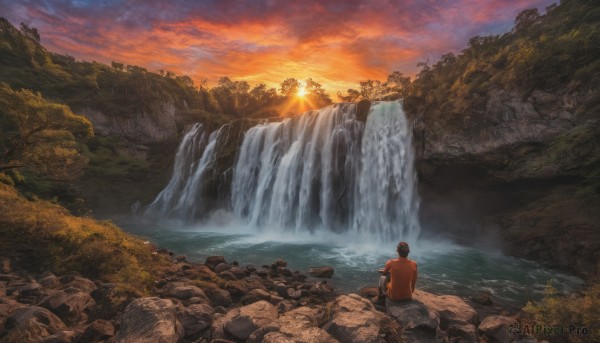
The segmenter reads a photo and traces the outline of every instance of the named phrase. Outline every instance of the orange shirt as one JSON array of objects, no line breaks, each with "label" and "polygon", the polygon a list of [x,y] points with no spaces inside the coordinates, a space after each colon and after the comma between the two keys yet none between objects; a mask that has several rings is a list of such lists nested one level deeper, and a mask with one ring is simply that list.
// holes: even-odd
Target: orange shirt
[{"label": "orange shirt", "polygon": [[397,257],[399,258],[387,261],[384,268],[384,272],[390,272],[390,282],[388,286],[387,295],[390,299],[396,301],[412,299],[412,294],[414,291],[417,278],[417,265],[414,261],[401,257]]}]

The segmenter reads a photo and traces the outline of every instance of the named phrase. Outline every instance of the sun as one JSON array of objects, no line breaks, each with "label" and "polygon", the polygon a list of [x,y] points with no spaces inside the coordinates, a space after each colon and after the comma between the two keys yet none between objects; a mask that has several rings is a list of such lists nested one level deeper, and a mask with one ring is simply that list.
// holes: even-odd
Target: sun
[{"label": "sun", "polygon": [[306,91],[304,86],[300,86],[298,90],[297,95],[298,97],[302,98],[306,95]]}]

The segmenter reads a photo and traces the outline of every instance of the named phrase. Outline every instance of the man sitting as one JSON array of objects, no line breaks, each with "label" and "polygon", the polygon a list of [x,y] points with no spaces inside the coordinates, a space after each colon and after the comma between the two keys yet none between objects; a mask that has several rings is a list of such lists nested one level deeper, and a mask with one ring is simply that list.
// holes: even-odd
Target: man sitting
[{"label": "man sitting", "polygon": [[387,260],[384,269],[379,271],[383,274],[380,278],[378,297],[375,303],[384,304],[386,295],[391,300],[395,301],[410,300],[415,289],[417,278],[417,264],[413,261],[407,258],[410,251],[408,243],[404,242],[400,242],[397,246],[398,259]]}]

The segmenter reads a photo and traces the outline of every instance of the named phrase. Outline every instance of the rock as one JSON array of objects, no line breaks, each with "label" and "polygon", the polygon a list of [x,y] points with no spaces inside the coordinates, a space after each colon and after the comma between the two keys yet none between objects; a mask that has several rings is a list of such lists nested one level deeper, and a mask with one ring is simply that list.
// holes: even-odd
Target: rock
[{"label": "rock", "polygon": [[278,259],[277,261],[272,264],[271,263],[270,269],[275,270],[279,267],[285,267],[287,266],[287,262],[281,259]]},{"label": "rock", "polygon": [[0,343],[11,343],[15,342],[24,343],[36,343],[41,342],[44,338],[52,335],[66,328],[65,324],[56,316],[48,310],[37,306],[23,307],[16,310],[6,319],[4,326],[5,336],[0,339]]},{"label": "rock", "polygon": [[224,271],[218,274],[218,276],[223,279],[231,281],[238,280],[238,279],[234,274],[229,271]]},{"label": "rock", "polygon": [[490,306],[494,304],[489,293],[483,292],[480,293],[472,297],[471,300],[476,303],[487,306]]},{"label": "rock", "polygon": [[277,305],[277,309],[279,313],[284,313],[289,311],[293,309],[294,307],[293,303],[289,300],[281,300]]},{"label": "rock", "polygon": [[87,320],[87,316],[84,310],[96,304],[90,295],[75,288],[67,288],[63,290],[57,291],[45,301],[41,305],[41,306],[50,310],[62,319],[65,323],[72,324],[77,324]]},{"label": "rock", "polygon": [[230,294],[227,290],[219,289],[214,289],[209,292],[209,296],[211,303],[215,306],[225,306],[223,307],[229,306],[232,302],[232,298]]},{"label": "rock", "polygon": [[177,321],[176,314],[176,307],[172,300],[151,297],[137,299],[131,302],[126,308],[121,318],[120,329],[116,337],[116,343],[145,343],[149,342],[176,343],[183,337],[184,333],[182,325]]},{"label": "rock", "polygon": [[478,328],[479,332],[484,336],[487,337],[490,343],[499,343],[510,342],[515,339],[515,335],[511,333],[511,327],[518,323],[515,319],[510,317],[497,315],[492,315],[494,316],[489,316],[483,319]]},{"label": "rock", "polygon": [[204,304],[195,304],[189,306],[178,313],[177,317],[183,326],[185,333],[185,337],[189,336],[194,335],[204,330],[210,326],[212,322],[212,318],[214,314],[214,310],[211,306]]},{"label": "rock", "polygon": [[251,264],[247,264],[245,268],[248,273],[253,273],[257,272],[257,270],[255,266]]},{"label": "rock", "polygon": [[248,289],[250,290],[255,289],[261,289],[266,291],[267,289],[267,287],[263,284],[262,280],[258,279],[248,279],[244,280]]},{"label": "rock", "polygon": [[45,288],[49,288],[54,289],[59,287],[60,285],[60,281],[58,277],[52,273],[51,272],[47,272],[43,274],[39,278],[38,282]]},{"label": "rock", "polygon": [[210,256],[206,258],[205,264],[206,266],[213,271],[215,271],[215,267],[219,264],[222,263],[226,263],[226,261],[224,257],[222,256]]},{"label": "rock", "polygon": [[11,266],[11,262],[9,258],[5,257],[0,257],[0,273],[7,274],[11,273],[12,269]]},{"label": "rock", "polygon": [[[96,287],[95,283],[90,280],[89,279],[78,276],[74,276],[71,280],[67,282],[62,282],[65,283],[65,288],[69,288],[69,287],[78,289],[83,292],[90,293],[94,290],[96,289]],[[61,278],[61,283],[63,280],[63,278]]]},{"label": "rock", "polygon": [[[363,298],[356,294],[338,296],[335,300],[327,305],[330,316],[329,320],[323,327],[326,331],[339,341],[343,343],[381,343],[392,340],[398,340],[402,330],[399,324],[392,318],[377,311],[371,302]],[[386,327],[388,337],[384,337],[380,336],[381,327]]]},{"label": "rock", "polygon": [[248,276],[247,271],[238,267],[233,267],[228,270],[228,271],[234,275],[238,279],[242,279]]},{"label": "rock", "polygon": [[253,343],[266,342],[275,343],[284,342],[307,343],[315,342],[334,343],[339,342],[325,331],[318,327],[317,310],[306,307],[301,307],[294,310],[287,312],[276,321],[270,324],[266,325],[255,331],[251,334],[246,343]]},{"label": "rock", "polygon": [[164,287],[169,290],[167,291],[166,296],[181,300],[186,299],[193,298],[200,298],[204,299],[208,304],[210,301],[204,292],[199,288],[195,286],[191,285],[179,285],[181,286],[168,287]]},{"label": "rock", "polygon": [[81,342],[98,342],[106,340],[114,336],[115,332],[114,327],[111,322],[106,320],[98,319],[89,324],[84,331],[79,340]]},{"label": "rock", "polygon": [[399,323],[402,325],[405,330],[409,330],[417,328],[435,333],[440,323],[439,314],[435,311],[431,310],[421,302],[413,300],[396,302],[386,298],[386,313],[395,319]]},{"label": "rock", "polygon": [[283,267],[278,267],[277,269],[277,273],[286,277],[291,277],[293,275],[290,269]]},{"label": "rock", "polygon": [[378,287],[364,287],[359,290],[359,294],[363,297],[369,299],[374,298],[372,297],[378,296]]},{"label": "rock", "polygon": [[67,328],[60,318],[45,308],[34,306],[26,307],[20,308],[13,312],[5,321],[4,330],[9,331],[15,327],[24,326],[33,323],[41,324],[48,327],[48,332],[54,333],[59,330]]},{"label": "rock", "polygon": [[440,320],[440,327],[445,331],[450,325],[478,324],[479,321],[477,312],[463,300],[457,296],[447,295],[436,295],[422,291],[416,290],[413,296],[413,300],[420,301],[431,310],[435,311],[438,313]]},{"label": "rock", "polygon": [[371,103],[369,100],[363,99],[356,104],[356,119],[361,122],[366,123],[367,118],[370,110]]},{"label": "rock", "polygon": [[241,297],[247,293],[248,289],[246,283],[242,281],[228,281],[225,286],[225,289],[234,297]]},{"label": "rock", "polygon": [[309,270],[309,275],[310,275],[314,277],[325,278],[330,278],[332,277],[334,273],[334,269],[331,267],[323,266],[325,267],[311,267]]},{"label": "rock", "polygon": [[275,290],[279,296],[283,297],[284,298],[288,298],[288,294],[287,291],[288,287],[285,284],[281,283],[277,283],[275,286]]},{"label": "rock", "polygon": [[218,274],[223,272],[231,268],[231,266],[225,263],[220,263],[214,267],[214,272]]},{"label": "rock", "polygon": [[268,301],[270,301],[272,296],[268,291],[260,289],[251,289],[241,300],[241,302],[245,305],[246,305],[263,300]]},{"label": "rock", "polygon": [[274,306],[266,301],[258,301],[258,302],[239,308],[230,310],[224,317],[224,330],[238,339],[245,340],[257,329],[276,320],[278,315]]},{"label": "rock", "polygon": [[67,330],[45,337],[40,343],[72,343],[91,342],[95,341],[86,341],[79,338],[82,332],[73,330]]}]

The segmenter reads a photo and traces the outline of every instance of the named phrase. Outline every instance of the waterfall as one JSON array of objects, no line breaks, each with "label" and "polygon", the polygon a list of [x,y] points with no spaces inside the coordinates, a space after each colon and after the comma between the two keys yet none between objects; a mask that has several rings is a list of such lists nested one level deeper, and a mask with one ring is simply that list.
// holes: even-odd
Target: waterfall
[{"label": "waterfall", "polygon": [[293,231],[315,231],[322,230],[371,237],[381,241],[404,239],[414,242],[419,234],[418,208],[410,126],[406,119],[400,102],[377,102],[372,104],[366,125],[355,119],[356,104],[339,104],[331,106],[280,122],[256,126],[247,131],[234,170],[232,185],[232,206],[235,213],[246,220],[254,227],[284,228]]},{"label": "waterfall", "polygon": [[214,158],[214,150],[216,131],[209,135],[204,125],[197,123],[192,126],[184,136],[178,148],[175,159],[172,176],[168,184],[158,195],[152,203],[148,205],[144,213],[144,217],[161,219],[170,218],[175,218],[188,221],[193,219],[197,208],[199,204],[197,202],[203,200],[197,195],[201,192],[198,188],[202,177],[205,173],[209,164]]},{"label": "waterfall", "polygon": [[[253,126],[246,131],[234,165],[220,163],[218,169],[216,161],[236,145],[230,136],[231,125],[226,125],[211,133],[201,124],[193,125],[183,138],[176,155],[172,178],[166,187],[145,210],[145,217],[164,219],[169,218],[192,222],[216,207],[225,207],[257,229],[287,230],[291,232],[335,232],[377,241],[404,240],[414,242],[419,235],[418,206],[411,128],[403,112],[401,101],[389,102],[373,102],[366,123],[356,120],[356,104],[348,103],[337,104],[278,122]],[[214,183],[229,192],[229,177],[214,177],[221,174],[231,176],[230,195],[226,204],[221,204],[214,197]]]}]

